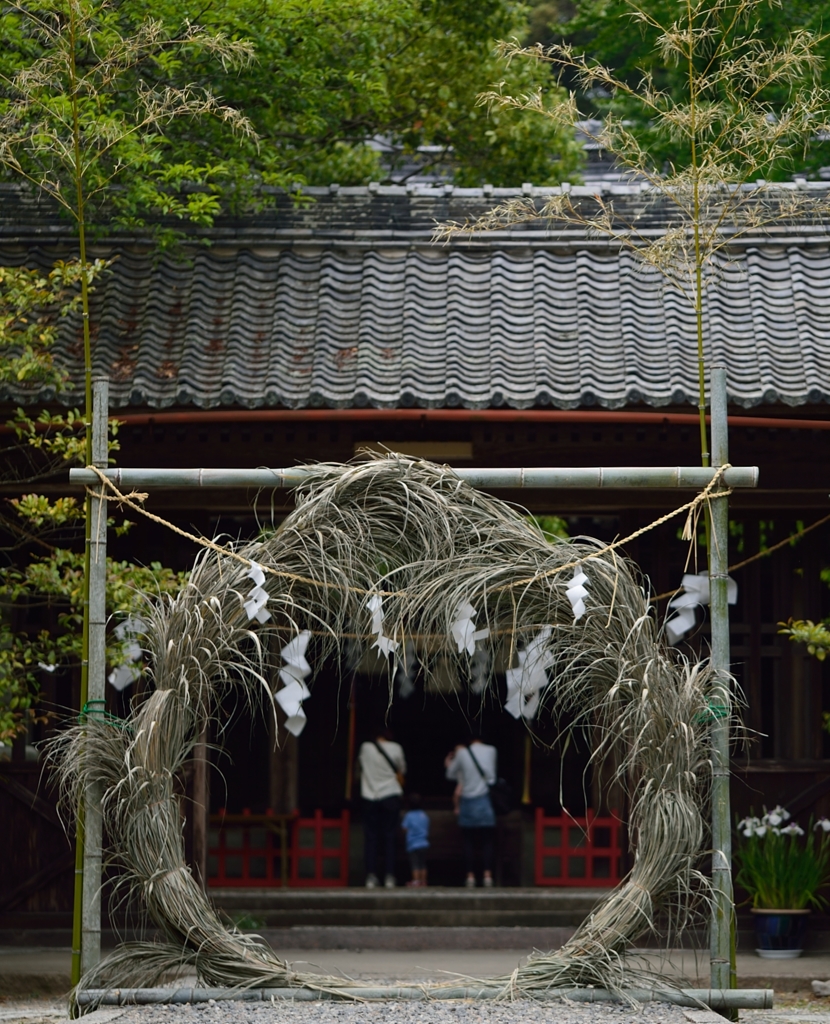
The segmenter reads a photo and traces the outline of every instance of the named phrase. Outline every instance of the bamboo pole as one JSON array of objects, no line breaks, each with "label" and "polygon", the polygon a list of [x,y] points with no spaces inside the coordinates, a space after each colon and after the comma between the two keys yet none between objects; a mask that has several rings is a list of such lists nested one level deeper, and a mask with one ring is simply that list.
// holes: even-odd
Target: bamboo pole
[{"label": "bamboo pole", "polygon": [[[700,490],[710,483],[714,475],[715,468],[692,467],[494,468],[453,468],[454,475],[476,488],[550,488],[623,489],[652,488]],[[222,488],[246,487],[267,489],[293,487],[318,471],[302,467],[277,469],[238,469],[186,468],[162,469],[140,468],[113,468],[105,474],[119,489],[171,487]],[[758,467],[732,467],[724,473],[724,482],[729,487],[756,487],[758,482]],[[91,469],[70,469],[70,484],[93,486],[99,482],[97,476]]]},{"label": "bamboo pole", "polygon": [[[91,513],[89,575],[89,662],[87,700],[81,711],[88,718],[102,715],[105,709],[106,637],[106,536],[107,504],[103,494],[103,488],[101,484],[91,501]],[[84,846],[82,892],[80,970],[84,974],[99,962],[101,955],[102,820],[101,813],[102,786],[100,782],[88,783],[84,793]],[[107,467],[108,447],[108,383],[106,378],[97,378],[93,384],[92,454],[94,464],[103,469]]]},{"label": "bamboo pole", "polygon": [[[710,943],[710,983],[713,989],[728,989],[735,986],[734,946],[732,939],[734,924],[734,905],[731,866],[732,862],[729,751],[729,726],[731,714],[731,696],[728,685],[723,688],[721,700],[713,703],[711,725],[713,777],[712,788],[712,877],[714,891]],[[724,497],[711,502],[712,536],[709,551],[711,630],[711,663],[723,680],[730,672],[729,616],[727,598],[728,564],[728,499]],[[715,468],[728,462],[727,393],[725,367],[712,367],[711,380],[711,439],[712,463]]]},{"label": "bamboo pole", "polygon": [[[310,988],[199,988],[93,989],[81,992],[78,1001],[81,1006],[108,1006],[205,1003],[211,1001],[272,1002],[276,1001],[301,1002],[372,1000],[410,1000],[415,1001],[504,999],[509,990],[503,983],[446,987],[422,985],[415,987],[392,986],[354,987],[333,991]],[[624,990],[625,998],[641,1002],[662,1002],[697,1009],[707,1006],[719,1010],[737,1008],[770,1009],[774,1003],[774,991],[770,989],[721,990],[664,988],[640,989]],[[533,999],[553,1002],[561,1000],[589,1003],[610,1003],[622,1001],[622,995],[600,988],[582,987],[530,991]]]}]

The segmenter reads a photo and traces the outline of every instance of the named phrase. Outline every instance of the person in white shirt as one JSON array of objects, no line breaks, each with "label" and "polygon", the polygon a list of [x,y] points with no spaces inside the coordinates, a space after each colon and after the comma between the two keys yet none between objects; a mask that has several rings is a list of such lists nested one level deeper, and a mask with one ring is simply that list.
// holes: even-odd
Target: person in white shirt
[{"label": "person in white shirt", "polygon": [[457,798],[456,811],[463,836],[467,887],[476,887],[476,862],[480,856],[482,872],[482,884],[486,887],[493,887],[492,875],[496,818],[490,798],[489,787],[496,782],[497,774],[497,748],[483,742],[479,736],[472,735],[468,745],[459,745],[445,758],[446,778],[457,782],[456,793]]},{"label": "person in white shirt", "polygon": [[395,888],[395,843],[400,814],[406,763],[402,747],[393,741],[391,732],[387,729],[379,730],[375,738],[361,744],[358,758],[360,772],[365,852],[366,888],[374,888],[379,884],[378,867],[378,845],[382,848],[385,872],[384,887]]}]

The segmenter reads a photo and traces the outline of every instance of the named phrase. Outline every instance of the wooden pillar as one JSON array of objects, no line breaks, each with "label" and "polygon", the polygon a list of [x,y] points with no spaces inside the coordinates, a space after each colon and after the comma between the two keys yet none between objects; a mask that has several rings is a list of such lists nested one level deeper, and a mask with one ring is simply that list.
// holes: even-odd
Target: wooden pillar
[{"label": "wooden pillar", "polygon": [[[764,725],[762,713],[762,658],[761,649],[764,642],[762,627],[763,612],[761,599],[762,585],[762,561],[754,561],[742,571],[741,587],[739,599],[745,602],[747,620],[749,627],[747,638],[750,654],[745,664],[744,688],[748,706],[748,723],[751,731],[750,752],[754,758],[761,756],[761,742],[760,738]],[[745,521],[744,534],[747,540],[746,549],[751,553],[759,549],[760,541],[760,523],[755,519],[750,523]]]},{"label": "wooden pillar", "polygon": [[192,846],[192,867],[196,878],[204,890],[207,886],[207,859],[209,812],[210,805],[209,788],[209,762],[207,740],[207,730],[204,729],[193,751],[192,797],[191,808]]},{"label": "wooden pillar", "polygon": [[[789,642],[789,671],[782,681],[784,690],[783,697],[789,704],[789,749],[786,754],[791,758],[799,760],[809,756],[807,746],[804,725],[808,706],[809,673],[805,645]],[[806,597],[806,573],[804,569],[806,550],[811,538],[807,537],[797,547],[784,549],[789,555],[787,560],[792,589],[792,602],[789,613],[796,619],[814,618],[814,609],[810,607]],[[794,531],[795,523],[787,518],[784,529]]]},{"label": "wooden pillar", "polygon": [[[806,710],[807,758],[818,760],[822,759],[824,742],[823,715],[824,709],[821,664],[815,657],[808,655],[808,676],[810,687]],[[805,568],[808,604],[814,611],[811,617],[815,620],[820,619],[825,586],[814,566],[825,565],[825,551],[820,530],[805,538],[811,543],[805,558]]]},{"label": "wooden pillar", "polygon": [[283,719],[282,712],[278,711],[279,725],[269,713],[269,805],[274,813],[290,813],[298,808],[298,739],[287,733],[282,724]]}]

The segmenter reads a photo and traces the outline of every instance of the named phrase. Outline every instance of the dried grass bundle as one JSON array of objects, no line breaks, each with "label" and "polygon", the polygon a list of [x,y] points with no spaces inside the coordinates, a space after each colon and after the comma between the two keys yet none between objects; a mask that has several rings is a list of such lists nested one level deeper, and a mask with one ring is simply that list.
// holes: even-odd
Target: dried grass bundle
[{"label": "dried grass bundle", "polygon": [[[390,454],[351,465],[319,465],[297,491],[297,508],[272,535],[235,549],[265,569],[270,621],[252,627],[243,605],[251,585],[246,566],[209,550],[197,559],[188,584],[175,598],[152,605],[146,641],[156,689],[121,729],[96,721],[67,730],[53,751],[66,799],[73,808],[91,777],[103,783],[105,821],[126,887],[139,897],[165,942],[122,945],[82,981],[83,988],[153,985],[176,966],[195,970],[203,984],[214,986],[304,985],[330,990],[348,990],[344,980],[295,973],[259,940],[224,927],[185,863],[177,776],[226,687],[241,685],[252,701],[272,702],[266,674],[266,633],[284,643],[303,629],[313,632],[307,658],[314,667],[331,658],[342,665],[374,641],[371,596],[382,595],[383,634],[402,645],[414,637],[424,653],[423,672],[430,675],[440,658],[467,676],[471,658],[450,635],[460,605],[468,601],[491,631],[490,643],[505,643],[509,657],[546,627],[551,682],[543,698],[543,713],[568,717],[599,739],[592,759],[599,764],[614,755],[617,778],[630,795],[630,830],[636,850],[633,870],[559,951],[534,957],[511,977],[492,980],[514,993],[591,984],[619,991],[644,979],[621,959],[635,938],[653,927],[656,906],[670,907],[678,931],[709,884],[696,867],[706,832],[704,818],[710,773],[708,723],[712,705],[729,707],[728,687],[704,665],[690,665],[665,645],[637,567],[589,538],[553,544],[518,510],[463,483],[449,469]],[[566,588],[578,564],[588,575],[586,613],[576,621]]]}]

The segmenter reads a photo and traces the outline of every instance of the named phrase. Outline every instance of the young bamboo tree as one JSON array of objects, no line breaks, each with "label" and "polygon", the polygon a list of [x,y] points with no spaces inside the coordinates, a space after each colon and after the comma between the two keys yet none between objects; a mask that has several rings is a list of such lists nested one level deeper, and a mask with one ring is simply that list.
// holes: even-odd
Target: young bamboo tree
[{"label": "young bamboo tree", "polygon": [[[164,127],[177,118],[218,117],[240,133],[254,135],[248,120],[205,89],[164,85],[164,67],[173,67],[195,53],[214,55],[228,70],[252,59],[251,45],[186,23],[182,31],[171,32],[161,21],[146,17],[133,24],[119,20],[120,11],[103,0],[47,0],[35,4],[11,0],[3,11],[3,27],[26,38],[36,59],[10,76],[0,75],[4,95],[0,112],[0,166],[51,197],[69,216],[76,227],[79,251],[84,369],[86,463],[92,462],[92,354],[89,306],[90,264],[87,253],[87,239],[92,211],[106,213],[108,202],[125,170],[146,167],[148,205],[159,207],[163,199],[149,172],[164,148]],[[84,605],[81,705],[85,703],[88,684],[89,632],[89,569],[91,502],[87,497],[85,513]],[[196,192],[184,200],[171,194],[170,205],[180,216],[198,218],[211,209],[212,196]],[[76,860],[76,933],[73,937],[73,985],[79,978],[79,854]],[[83,830],[79,821],[78,844]]]},{"label": "young bamboo tree", "polygon": [[[677,0],[667,3],[668,21],[659,20],[645,0],[625,0],[632,15],[653,38],[662,61],[678,69],[684,88],[662,89],[647,70],[633,83],[566,45],[523,47],[516,42],[500,44],[506,60],[529,59],[548,64],[554,73],[574,79],[584,92],[599,91],[613,100],[595,132],[572,92],[565,101],[549,103],[542,91],[516,97],[499,88],[480,97],[483,104],[536,112],[556,125],[585,132],[641,185],[640,202],[606,200],[585,190],[561,189],[538,206],[530,197],[506,202],[473,224],[446,224],[438,233],[439,238],[544,218],[555,224],[578,226],[629,252],[687,300],[695,322],[701,463],[711,465],[706,419],[706,292],[728,264],[737,240],[765,233],[778,224],[803,222],[827,214],[827,201],[804,185],[800,188],[768,181],[811,139],[828,131],[829,94],[819,83],[815,38],[802,29],[772,44],[760,37],[754,15],[768,0]],[[711,727],[713,767],[713,877],[711,985],[718,988],[734,984],[734,915],[729,859],[731,845],[728,783],[729,701],[720,697]],[[686,156],[667,166],[656,166],[637,121],[648,124],[651,135],[671,139],[675,152]],[[719,671],[729,672],[728,626],[722,613],[712,625],[712,663]],[[705,522],[710,568],[725,555],[722,545],[709,544],[712,515],[706,509]],[[725,580],[720,573],[710,601],[726,612]],[[718,533],[725,543],[726,513],[722,503],[717,512]],[[630,121],[621,110],[639,106],[642,117]],[[644,221],[659,205],[660,228]]]},{"label": "young bamboo tree", "polygon": [[[694,314],[697,352],[701,457],[704,467],[710,464],[705,417],[706,291],[730,261],[730,247],[744,236],[763,233],[776,224],[802,222],[826,214],[829,204],[806,186],[769,181],[815,138],[828,130],[829,93],[819,85],[820,60],[814,36],[802,29],[775,43],[761,38],[754,16],[763,5],[778,6],[778,0],[676,0],[672,21],[660,21],[643,1],[626,0],[632,16],[652,35],[661,59],[681,71],[685,91],[660,89],[649,71],[632,83],[566,45],[523,47],[515,41],[499,44],[506,60],[527,59],[548,64],[554,73],[575,80],[583,92],[598,91],[612,97],[610,108],[594,132],[588,114],[580,112],[574,92],[561,102],[549,103],[543,91],[517,97],[495,89],[480,96],[481,104],[535,112],[562,128],[579,129],[618,162],[643,189],[638,213],[629,214],[632,204],[565,188],[539,205],[530,197],[504,202],[475,223],[444,225],[438,236],[446,238],[463,231],[491,229],[542,218],[558,224],[579,226],[629,251],[685,297]],[[647,136],[671,138],[676,152],[686,155],[669,166],[655,166]],[[655,235],[643,222],[658,201],[663,204],[664,228]],[[632,108],[640,108],[636,124],[625,116]],[[650,127],[645,135],[636,128],[645,121]]]}]

